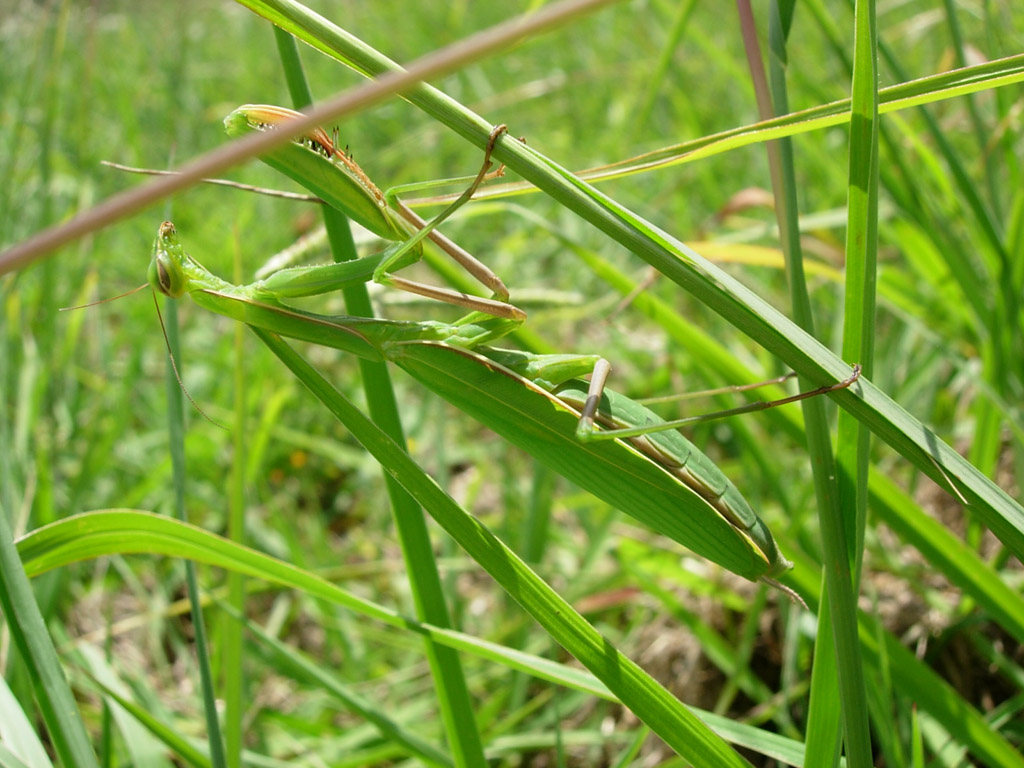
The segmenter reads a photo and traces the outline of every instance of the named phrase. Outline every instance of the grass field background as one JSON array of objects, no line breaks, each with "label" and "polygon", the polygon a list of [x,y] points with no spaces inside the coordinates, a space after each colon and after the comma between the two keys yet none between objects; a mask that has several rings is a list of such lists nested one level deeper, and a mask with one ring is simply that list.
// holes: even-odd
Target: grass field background
[{"label": "grass field background", "polygon": [[[0,504],[16,536],[83,511],[125,508],[171,513],[176,488],[169,448],[164,341],[147,291],[94,309],[59,312],[142,284],[159,222],[173,219],[188,251],[214,273],[249,283],[262,263],[320,223],[315,206],[200,185],[86,238],[19,273],[1,277]],[[814,614],[699,559],[552,474],[398,372],[395,387],[413,458],[619,648],[683,701],[716,714],[716,728],[752,726],[734,739],[753,765],[773,765],[809,735],[807,700],[815,638]],[[1021,418],[1024,245],[1020,83],[888,114],[881,135],[875,384],[1017,501],[1024,464]],[[270,24],[234,4],[191,1],[176,3],[12,4],[0,25],[5,62],[0,91],[0,244],[5,248],[141,181],[100,162],[165,169],[225,142],[221,121],[239,103],[290,103]],[[1020,556],[897,452],[875,440],[860,606],[880,621],[864,662],[876,765],[997,765],[1020,744],[1024,683]],[[186,408],[187,510],[190,522],[219,534],[228,530],[230,472],[237,461],[245,481],[245,543],[405,615],[416,613],[378,466],[251,334],[237,341],[235,324],[182,301],[180,370],[191,395],[226,431]],[[649,1],[620,4],[502,52],[434,85],[570,170],[587,169],[758,121],[756,105],[734,7]],[[637,398],[739,383],[688,346],[702,331],[723,356],[764,379],[788,368],[688,293],[550,198],[535,192],[473,203],[443,227],[446,233],[497,271],[529,314],[524,342],[551,351],[603,354],[614,366],[612,387]],[[436,692],[420,637],[352,614],[316,595],[250,580],[244,612],[268,637],[230,646],[233,619],[217,606],[206,611],[216,680],[240,653],[246,680],[224,684],[245,706],[231,712],[253,765],[391,765],[418,753],[336,691],[350,692],[450,759]],[[202,764],[207,745],[182,563],[177,558],[117,555],[78,563],[34,578],[35,596],[71,680],[93,745],[113,762]],[[785,314],[791,313],[764,143],[601,184],[602,192],[697,250]],[[623,706],[581,690],[556,686],[469,653],[461,656],[479,732],[492,765],[684,765]],[[742,490],[796,564],[800,587],[817,590],[823,553],[810,462],[797,415],[764,414],[703,424],[687,432]],[[881,87],[1021,52],[1024,32],[1010,2],[945,7],[911,1],[878,9]],[[849,129],[845,124],[793,137],[801,236],[818,338],[835,351],[842,343]],[[380,187],[475,173],[481,152],[417,108],[397,98],[338,123],[340,141]],[[529,7],[394,2],[309,4],[372,46],[403,63]],[[455,629],[573,667],[575,663],[443,532],[432,526],[432,539]],[[854,16],[846,4],[806,3],[798,6],[788,44],[787,83],[794,112],[849,96]],[[363,80],[334,60],[305,48],[301,53],[313,94],[321,99]],[[12,697],[3,707],[39,722],[22,656],[6,634],[0,652]],[[391,291],[372,291],[378,314],[394,319],[455,319],[458,311]],[[333,350],[306,348],[305,355],[343,394],[363,402],[357,363]],[[937,701],[978,710],[968,738],[914,694],[934,681]],[[290,182],[256,161],[229,176],[258,186],[294,189]],[[200,588],[213,599],[224,600],[224,570],[199,567]],[[110,704],[114,692],[153,717],[148,731]],[[724,395],[677,407],[691,414],[740,402]],[[242,427],[235,407],[237,343],[243,344]],[[644,292],[629,303],[630,287],[601,277],[609,264]],[[940,524],[935,534],[899,527],[923,513]],[[340,315],[342,300],[332,294],[302,306]],[[444,280],[426,264],[407,272],[429,283]],[[978,601],[984,577],[999,583],[988,604]],[[294,666],[301,653],[331,682]],[[25,758],[1,727],[0,744]],[[920,690],[893,675],[911,669]],[[245,455],[231,447],[241,430]]]}]

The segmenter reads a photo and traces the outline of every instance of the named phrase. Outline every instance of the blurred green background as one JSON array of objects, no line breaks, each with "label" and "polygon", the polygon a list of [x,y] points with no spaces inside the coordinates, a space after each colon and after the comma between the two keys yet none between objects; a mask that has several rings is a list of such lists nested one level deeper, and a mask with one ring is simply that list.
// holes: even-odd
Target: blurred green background
[{"label": "blurred green background", "polygon": [[[82,240],[20,274],[3,277],[0,501],[20,533],[79,511],[114,507],[166,510],[172,496],[163,377],[166,349],[147,293],[68,314],[56,310],[118,294],[143,282],[156,227],[173,219],[189,252],[213,272],[230,278],[237,253],[245,283],[265,261],[318,223],[314,207],[203,185]],[[166,169],[226,142],[220,120],[239,103],[289,103],[269,24],[228,2],[10,3],[0,22],[0,245],[8,246],[141,181],[100,162]],[[496,55],[435,85],[569,169],[584,169],[756,121],[756,106],[732,6],[648,1],[622,4]],[[1018,357],[994,377],[981,354],[987,341],[939,255],[947,248],[984,260],[979,228],[917,111],[887,117],[882,153],[879,336],[875,383],[1019,498],[1020,424],[1010,430],[986,411],[977,441],[979,391],[1016,408],[1023,370]],[[378,469],[253,339],[246,339],[248,527],[253,545],[300,565],[360,576],[346,585],[405,612],[411,609]],[[639,398],[727,384],[673,344],[665,333],[582,265],[573,249],[596,252],[642,283],[648,267],[538,193],[468,206],[443,229],[498,272],[531,316],[527,326],[556,351],[600,353],[613,362],[615,388]],[[648,659],[652,671],[688,701],[713,707],[727,682],[676,630],[687,611],[734,640],[750,589],[690,563],[697,576],[675,572],[679,548],[622,524],[619,514],[561,480],[540,479],[556,485],[554,518],[540,572],[572,602],[597,606],[587,617],[642,658],[658,636],[669,646]],[[602,191],[703,253],[728,260],[727,270],[785,312],[789,303],[776,242],[765,149],[758,145],[604,184]],[[118,640],[123,658],[137,658],[140,698],[161,701],[182,723],[199,723],[198,702],[181,691],[190,676],[189,624],[161,611],[183,594],[180,564],[149,558],[117,559],[59,571],[37,581],[43,608],[75,637],[122,618],[149,617]],[[397,373],[395,379],[414,457],[515,548],[535,494],[533,462]],[[807,450],[757,415],[700,426],[687,434],[719,463],[769,524],[790,543],[813,553],[818,544]],[[942,134],[1001,230],[1013,259],[1021,260],[1020,89],[1012,87],[930,106]],[[819,339],[836,349],[841,328],[847,129],[843,126],[794,137],[801,211]],[[480,162],[480,152],[398,98],[337,125],[340,139],[379,187],[470,174]],[[261,596],[282,634],[302,646],[363,661],[366,690],[402,703],[430,688],[418,646],[380,641],[371,625],[352,633],[351,618],[296,596]],[[379,2],[308,3],[401,63],[531,7],[527,4]],[[868,535],[869,590],[894,614],[890,628],[912,644],[936,633],[953,644],[961,620],[952,595],[884,530]],[[790,105],[796,110],[843,98],[849,93],[850,9],[845,2],[800,5],[789,45]],[[897,55],[902,74],[882,66],[882,86],[956,67],[948,18],[932,3],[906,2],[879,9],[880,37]],[[213,418],[228,420],[233,324],[187,303],[182,306],[184,382]],[[286,754],[293,734],[321,739],[337,713],[314,692],[284,693],[266,668],[255,676],[254,726],[267,753]],[[189,517],[206,528],[223,531],[231,436],[188,411]],[[485,636],[505,636],[504,598],[445,540],[437,539],[461,629]],[[966,55],[989,60],[1021,50],[1022,22],[1012,3],[975,3],[956,13]],[[783,366],[664,279],[646,287],[764,376],[783,374]],[[876,446],[873,461],[957,531],[967,527],[956,506],[886,448]],[[307,48],[302,57],[317,99],[361,82],[357,75]],[[455,311],[386,291],[374,294],[384,317],[447,320]],[[341,389],[360,400],[355,362],[329,349],[308,349],[309,358]],[[769,632],[740,664],[765,664],[771,687],[778,685],[781,637]],[[246,183],[293,190],[292,183],[255,161],[229,174]],[[580,703],[569,694],[563,709],[595,732],[611,705]],[[975,704],[1010,696],[1004,683],[963,681],[965,698]],[[495,684],[486,667],[470,667],[471,681],[483,701]],[[738,717],[757,704],[742,697],[728,699],[722,711]],[[341,313],[340,300],[328,296],[309,306]],[[420,264],[409,275],[434,282],[440,279]],[[959,674],[980,663],[971,648]],[[579,764],[602,764],[598,746]]]}]

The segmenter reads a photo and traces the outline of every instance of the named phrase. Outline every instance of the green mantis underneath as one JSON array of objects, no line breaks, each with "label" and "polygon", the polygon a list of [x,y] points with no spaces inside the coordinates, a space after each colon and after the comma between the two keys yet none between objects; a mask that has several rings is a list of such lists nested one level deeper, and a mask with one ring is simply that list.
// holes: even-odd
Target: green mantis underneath
[{"label": "green mantis underneath", "polygon": [[[150,285],[173,299],[188,293],[197,304],[215,312],[286,337],[331,347],[373,360],[390,360],[431,390],[584,489],[700,555],[748,579],[772,582],[792,566],[778,549],[769,530],[726,476],[696,447],[650,410],[630,398],[603,387],[609,365],[596,355],[540,355],[489,346],[517,328],[526,316],[506,303],[507,293],[481,305],[472,296],[468,304],[474,311],[454,323],[397,321],[316,314],[285,305],[286,298],[324,293],[386,274],[387,269],[405,264],[408,253],[454,206],[407,239],[386,212],[375,223],[400,243],[379,255],[341,264],[285,269],[249,286],[237,286],[219,279],[184,252],[173,224],[166,222],[159,229],[149,270]],[[332,143],[320,132],[291,144],[271,162],[356,219],[371,221],[384,206],[383,198],[366,188],[365,175],[346,157],[342,171]],[[251,111],[272,109],[245,107],[228,116],[227,124],[252,121]],[[859,375],[857,369],[846,382],[788,398],[786,402],[849,385]],[[489,166],[489,157],[471,189],[455,205],[467,199]],[[345,179],[331,186],[331,174],[343,173]],[[490,303],[501,304],[500,317],[490,312]],[[594,372],[589,384],[580,377]]]}]

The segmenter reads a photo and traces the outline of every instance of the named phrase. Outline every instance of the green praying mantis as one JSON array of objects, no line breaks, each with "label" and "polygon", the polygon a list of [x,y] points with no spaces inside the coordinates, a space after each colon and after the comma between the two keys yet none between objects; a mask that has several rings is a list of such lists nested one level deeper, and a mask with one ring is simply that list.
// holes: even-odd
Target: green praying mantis
[{"label": "green praying mantis", "polygon": [[[470,197],[490,169],[490,152],[504,128],[493,131],[481,171],[461,197],[428,224],[387,200],[345,152],[339,152],[325,132],[317,129],[262,158],[393,245],[381,253],[346,263],[284,269],[247,286],[232,285],[212,274],[185,252],[170,221],[160,225],[148,274],[152,288],[174,299],[187,294],[201,307],[286,337],[331,347],[369,359],[391,361],[428,388],[582,488],[698,554],[746,578],[781,586],[774,580],[792,566],[777,547],[770,531],[727,477],[675,428],[681,423],[768,407],[848,386],[860,375],[858,366],[846,381],[769,403],[760,403],[689,420],[665,421],[638,402],[604,387],[610,366],[597,355],[541,355],[489,346],[520,326],[526,315],[508,303],[508,290],[484,265],[437,235],[435,227]],[[325,293],[369,279],[469,308],[472,312],[453,323],[401,321],[317,314],[286,305],[286,299]],[[390,273],[415,258],[422,239],[429,235],[494,293],[490,300],[410,282]],[[229,135],[271,129],[296,114],[280,107],[246,105],[224,119]]]}]

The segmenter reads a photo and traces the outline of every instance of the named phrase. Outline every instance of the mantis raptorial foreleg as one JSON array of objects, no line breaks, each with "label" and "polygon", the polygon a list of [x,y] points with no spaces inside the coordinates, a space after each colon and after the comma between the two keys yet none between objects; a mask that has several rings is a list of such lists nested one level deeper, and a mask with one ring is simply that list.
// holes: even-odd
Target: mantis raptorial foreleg
[{"label": "mantis raptorial foreleg", "polygon": [[[380,255],[369,278],[377,282],[430,298],[509,319],[525,319],[525,313],[508,303],[509,293],[502,280],[481,262],[437,231],[436,227],[470,199],[490,170],[492,149],[506,129],[502,124],[491,131],[481,168],[464,193],[430,222],[425,222],[403,204],[393,199],[394,211],[389,205],[389,201],[345,151],[339,150],[324,130],[316,129],[263,157],[264,161],[289,176],[375,234],[396,243]],[[417,258],[424,238],[432,239],[455,261],[492,292],[492,298],[482,298],[445,288],[431,286],[394,275],[391,270],[404,266]],[[229,135],[237,136],[255,130],[269,130],[297,116],[293,110],[267,105],[246,105],[237,109],[224,120]],[[278,290],[294,276],[298,284],[307,281],[298,271],[288,270],[278,280]],[[355,279],[352,273],[345,273],[344,280]],[[361,266],[356,272],[363,274]]]},{"label": "mantis raptorial foreleg", "polygon": [[[490,133],[482,166],[468,188],[451,204],[428,224],[398,198],[385,196],[393,207],[419,232],[426,232],[428,237],[478,281],[492,291],[492,297],[500,302],[509,302],[509,291],[502,281],[492,270],[435,228],[459,207],[470,200],[490,171],[491,165],[490,157],[498,138],[507,132],[507,127],[502,124],[494,127]],[[391,284],[414,293],[419,293],[410,287],[410,281],[388,275],[387,271],[399,260],[400,254],[382,263],[375,274],[375,281],[386,282],[385,278],[389,279]],[[485,310],[479,307],[470,308]]]}]

